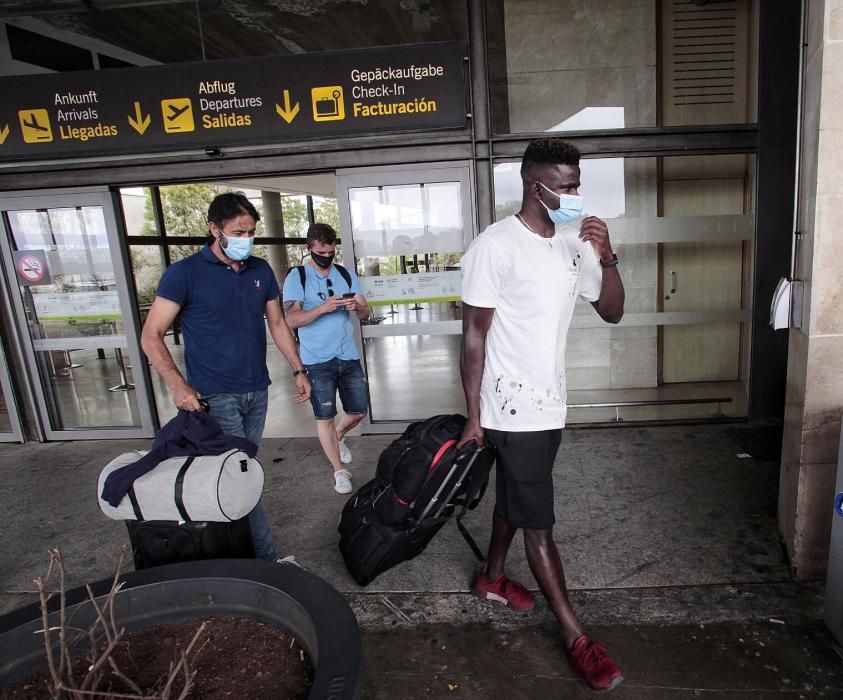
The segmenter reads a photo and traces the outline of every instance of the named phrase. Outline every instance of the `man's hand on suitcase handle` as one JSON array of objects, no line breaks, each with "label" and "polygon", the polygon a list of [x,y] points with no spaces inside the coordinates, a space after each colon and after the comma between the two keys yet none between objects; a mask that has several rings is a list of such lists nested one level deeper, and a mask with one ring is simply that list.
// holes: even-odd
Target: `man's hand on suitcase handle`
[{"label": "man's hand on suitcase handle", "polygon": [[474,421],[469,419],[465,426],[461,437],[457,444],[457,449],[461,448],[470,441],[475,441],[477,452],[485,448],[485,430],[480,426],[479,421]]}]

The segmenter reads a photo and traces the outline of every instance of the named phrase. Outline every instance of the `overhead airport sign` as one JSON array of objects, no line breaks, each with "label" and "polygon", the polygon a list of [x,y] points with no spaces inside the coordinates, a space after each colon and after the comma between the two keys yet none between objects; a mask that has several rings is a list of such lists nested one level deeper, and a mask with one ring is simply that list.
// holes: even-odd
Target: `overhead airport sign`
[{"label": "overhead airport sign", "polygon": [[31,75],[0,78],[0,94],[5,95],[0,110],[0,160],[23,160],[73,156],[124,154],[269,143],[383,133],[393,131],[464,128],[466,120],[463,50],[459,41],[416,45],[109,70]]}]

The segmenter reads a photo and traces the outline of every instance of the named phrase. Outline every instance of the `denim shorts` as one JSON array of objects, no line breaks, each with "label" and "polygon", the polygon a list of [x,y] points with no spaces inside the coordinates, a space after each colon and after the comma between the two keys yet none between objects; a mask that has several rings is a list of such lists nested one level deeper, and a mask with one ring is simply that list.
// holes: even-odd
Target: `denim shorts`
[{"label": "denim shorts", "polygon": [[304,366],[308,371],[312,390],[310,399],[316,420],[333,419],[337,413],[336,399],[338,390],[344,411],[349,414],[364,414],[368,412],[368,394],[366,377],[359,360],[343,360],[335,358],[327,362]]}]

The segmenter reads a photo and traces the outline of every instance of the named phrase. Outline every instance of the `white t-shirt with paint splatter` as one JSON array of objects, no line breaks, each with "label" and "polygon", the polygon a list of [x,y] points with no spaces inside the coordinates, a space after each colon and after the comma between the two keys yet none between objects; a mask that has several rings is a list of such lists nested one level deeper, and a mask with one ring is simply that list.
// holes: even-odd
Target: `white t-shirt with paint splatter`
[{"label": "white t-shirt with paint splatter", "polygon": [[480,395],[481,425],[485,428],[515,432],[544,430],[564,427],[567,409],[566,400],[565,351],[568,332],[577,298],[592,302],[599,298],[602,282],[602,269],[592,246],[578,238],[582,217],[568,224],[557,224],[553,238],[545,239],[529,230],[514,215],[490,226],[474,240],[462,260],[462,300],[472,306],[495,309],[485,346],[486,356]]}]

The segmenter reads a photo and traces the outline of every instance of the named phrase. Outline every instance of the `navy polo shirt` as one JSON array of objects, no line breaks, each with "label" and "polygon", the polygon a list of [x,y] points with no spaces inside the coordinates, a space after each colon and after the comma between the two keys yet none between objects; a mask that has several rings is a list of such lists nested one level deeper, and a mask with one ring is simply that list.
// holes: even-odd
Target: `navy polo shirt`
[{"label": "navy polo shirt", "polygon": [[265,389],[270,383],[266,362],[267,337],[264,317],[266,303],[281,296],[274,272],[264,259],[252,257],[240,264],[237,271],[220,261],[206,245],[202,250],[169,266],[160,280],[157,295],[181,305],[179,317],[185,345],[186,381],[203,395],[222,393],[246,393]]}]

